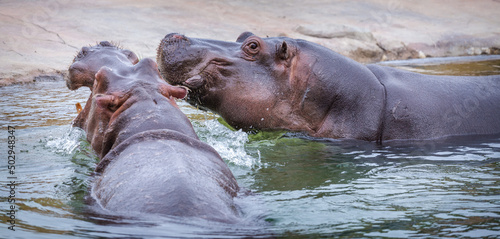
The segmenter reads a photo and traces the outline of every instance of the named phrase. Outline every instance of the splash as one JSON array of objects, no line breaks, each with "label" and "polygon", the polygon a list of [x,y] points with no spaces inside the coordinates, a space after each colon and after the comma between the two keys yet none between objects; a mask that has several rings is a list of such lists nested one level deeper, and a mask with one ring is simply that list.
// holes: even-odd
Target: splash
[{"label": "splash", "polygon": [[254,152],[258,156],[254,157],[248,154],[245,146],[248,142],[248,134],[240,130],[236,131],[233,131],[220,123],[215,119],[209,119],[211,120],[198,121],[194,121],[193,124],[195,130],[201,140],[207,143],[215,149],[220,154],[222,158],[228,162],[239,166],[252,167],[256,167],[260,166],[260,152]]},{"label": "splash", "polygon": [[50,150],[56,153],[66,154],[70,155],[73,154],[78,147],[84,139],[85,133],[82,129],[75,127],[70,126],[65,132],[62,137],[51,137],[47,140],[46,145]]}]

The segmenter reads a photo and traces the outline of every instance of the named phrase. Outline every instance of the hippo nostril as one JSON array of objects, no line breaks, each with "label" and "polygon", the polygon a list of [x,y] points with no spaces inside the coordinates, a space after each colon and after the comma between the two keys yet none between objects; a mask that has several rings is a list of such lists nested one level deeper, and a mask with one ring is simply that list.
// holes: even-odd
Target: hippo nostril
[{"label": "hippo nostril", "polygon": [[165,37],[165,39],[173,39],[171,38],[180,39],[185,39],[185,36],[182,35],[177,33],[169,33],[171,34],[167,34]]},{"label": "hippo nostril", "polygon": [[186,37],[182,35],[180,35],[176,34],[171,37],[177,39],[182,40],[186,40]]},{"label": "hippo nostril", "polygon": [[188,38],[183,35],[176,33],[171,33],[167,35],[166,35],[164,39],[164,43],[169,44],[181,42],[185,42],[189,41]]},{"label": "hippo nostril", "polygon": [[110,77],[115,76],[116,76],[116,72],[115,74],[112,69],[106,66],[104,66],[100,68],[100,69],[95,75],[95,80],[100,86],[101,84],[102,89],[107,89],[108,86],[110,82]]}]

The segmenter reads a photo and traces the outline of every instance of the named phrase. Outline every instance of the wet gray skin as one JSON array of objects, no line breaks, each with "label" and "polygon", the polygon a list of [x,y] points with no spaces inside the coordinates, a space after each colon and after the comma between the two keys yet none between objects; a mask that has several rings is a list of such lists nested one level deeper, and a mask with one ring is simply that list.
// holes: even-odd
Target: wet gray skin
[{"label": "wet gray skin", "polygon": [[[83,128],[92,147],[101,160],[96,169],[96,177],[92,186],[91,195],[100,206],[110,212],[128,216],[148,215],[155,214],[172,216],[201,218],[209,220],[234,223],[239,221],[239,213],[233,201],[239,189],[238,185],[233,175],[223,160],[213,148],[199,140],[189,120],[178,108],[174,98],[184,98],[187,92],[185,88],[171,86],[164,81],[159,74],[156,63],[150,59],[144,59],[134,65],[117,62],[110,67],[104,66],[96,72],[91,95],[88,101],[88,111],[82,111],[79,116],[85,124]],[[91,62],[92,56],[86,60]]]},{"label": "wet gray skin", "polygon": [[182,85],[190,89],[187,99],[189,103],[220,114],[232,127],[248,130],[285,130],[303,132],[315,137],[348,138],[377,141],[396,139],[427,139],[453,135],[500,133],[500,81],[500,76],[463,77],[459,76],[431,76],[375,65],[363,65],[319,45],[307,41],[282,37],[261,38],[245,31],[234,43],[207,39],[196,39],[173,33],[166,36],[159,45],[157,59],[162,77],[173,85]]}]

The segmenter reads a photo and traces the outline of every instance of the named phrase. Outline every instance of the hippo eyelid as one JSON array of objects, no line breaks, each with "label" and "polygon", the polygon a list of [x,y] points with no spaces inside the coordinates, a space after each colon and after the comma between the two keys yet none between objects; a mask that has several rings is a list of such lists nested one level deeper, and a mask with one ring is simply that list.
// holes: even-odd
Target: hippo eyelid
[{"label": "hippo eyelid", "polygon": [[246,40],[248,38],[252,36],[254,36],[254,34],[250,32],[244,32],[237,38],[236,42],[242,42]]},{"label": "hippo eyelid", "polygon": [[260,52],[261,44],[258,38],[254,37],[250,37],[243,45],[242,49],[247,56],[252,56],[256,55]]}]

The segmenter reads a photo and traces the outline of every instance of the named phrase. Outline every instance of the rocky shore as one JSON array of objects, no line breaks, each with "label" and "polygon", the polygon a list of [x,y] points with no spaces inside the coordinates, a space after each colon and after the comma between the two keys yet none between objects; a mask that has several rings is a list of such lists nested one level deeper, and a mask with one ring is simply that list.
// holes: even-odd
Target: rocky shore
[{"label": "rocky shore", "polygon": [[26,0],[0,1],[0,86],[43,80],[62,80],[67,73],[67,69],[77,51],[83,46],[106,40],[115,42],[135,52],[142,58],[148,57],[155,58],[157,45],[164,35],[171,32],[178,32],[187,36],[232,41],[243,31],[251,31],[260,36],[284,36],[305,39],[325,46],[363,63],[415,58],[491,54],[500,54],[500,0],[480,0],[476,1],[458,0],[437,1],[429,0],[414,1],[380,0],[349,1],[337,0],[286,1],[242,0],[215,0],[211,1],[195,0],[149,0],[143,1],[121,0],[107,0],[98,2],[61,0],[30,1]]}]

